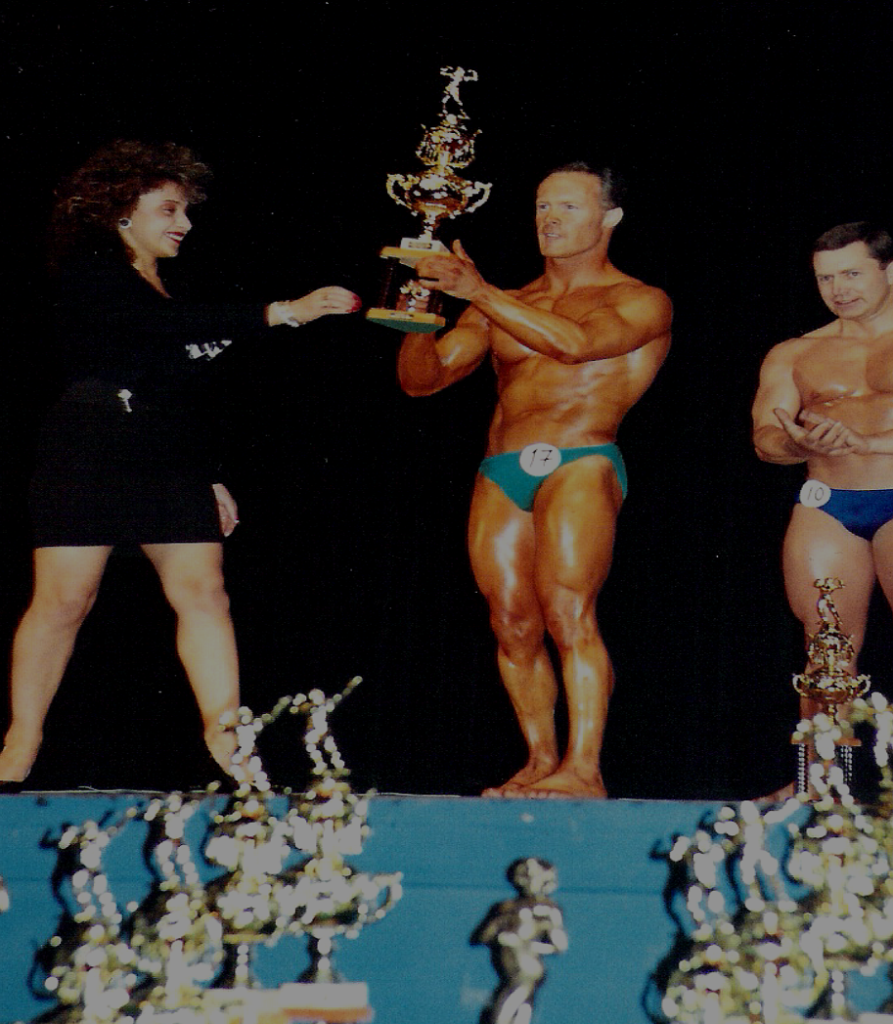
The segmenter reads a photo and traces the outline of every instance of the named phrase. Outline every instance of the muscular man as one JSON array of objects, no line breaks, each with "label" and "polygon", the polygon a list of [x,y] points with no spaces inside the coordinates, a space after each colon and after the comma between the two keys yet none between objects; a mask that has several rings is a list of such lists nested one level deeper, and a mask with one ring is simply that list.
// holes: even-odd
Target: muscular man
[{"label": "muscular man", "polygon": [[[774,347],[765,359],[753,411],[755,448],[760,459],[777,464],[805,463],[808,477],[795,504],[784,543],[783,564],[788,601],[808,633],[817,627],[815,579],[838,576],[846,586],[832,595],[846,633],[851,634],[857,655],[862,645],[870,596],[878,578],[889,603],[893,604],[893,316],[893,238],[864,221],[836,226],[821,236],[813,246],[813,265],[821,297],[835,318],[830,324]],[[816,711],[804,698],[800,713],[807,717]]]},{"label": "muscular man", "polygon": [[[609,171],[572,163],[553,172],[538,186],[535,227],[545,264],[543,275],[518,291],[504,291],[486,282],[457,241],[453,255],[429,256],[419,262],[418,274],[428,285],[470,302],[454,329],[439,337],[408,334],[399,354],[399,379],[410,395],[429,395],[467,376],[489,355],[497,372],[498,404],[489,432],[488,450],[475,484],[469,523],[469,546],[474,576],[490,607],[491,624],[498,642],[498,665],[530,753],[527,762],[512,778],[484,795],[606,797],[599,760],[613,678],[611,663],[595,621],[595,602],[610,567],[616,518],[626,490],[625,470],[614,438],[621,419],[652,382],[668,351],[671,309],[667,295],[617,270],[606,256],[611,233],[622,218]],[[569,714],[569,746],[563,758],[559,754],[553,716],[558,686],[545,644],[546,631],[557,646]]]}]

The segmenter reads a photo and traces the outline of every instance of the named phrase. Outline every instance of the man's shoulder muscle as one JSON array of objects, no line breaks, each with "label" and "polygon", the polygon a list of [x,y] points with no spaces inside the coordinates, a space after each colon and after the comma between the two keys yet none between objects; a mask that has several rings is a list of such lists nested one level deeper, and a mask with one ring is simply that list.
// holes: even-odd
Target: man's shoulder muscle
[{"label": "man's shoulder muscle", "polygon": [[634,304],[642,308],[652,310],[657,316],[672,312],[672,304],[668,295],[661,289],[655,286],[648,285],[643,282],[631,278],[618,284],[609,301],[618,308]]},{"label": "man's shoulder muscle", "polygon": [[792,363],[805,353],[807,353],[819,336],[815,331],[805,335],[791,338],[776,344],[769,351],[764,360],[764,364],[777,364]]},{"label": "man's shoulder muscle", "polygon": [[602,310],[609,309],[640,336],[643,343],[668,336],[671,327],[673,314],[672,303],[663,289],[629,278],[612,286],[602,294],[593,296],[589,308],[582,317],[583,322],[590,316],[596,319]]}]

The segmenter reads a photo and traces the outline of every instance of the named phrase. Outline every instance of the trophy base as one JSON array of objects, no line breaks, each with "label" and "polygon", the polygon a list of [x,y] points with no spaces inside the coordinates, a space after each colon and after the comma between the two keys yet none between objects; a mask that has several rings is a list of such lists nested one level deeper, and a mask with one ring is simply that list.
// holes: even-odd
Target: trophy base
[{"label": "trophy base", "polygon": [[297,1024],[323,1022],[327,1024],[364,1024],[374,1018],[368,1003],[368,986],[362,982],[341,983],[287,983],[275,989],[208,989],[203,994],[204,1007],[213,1011],[228,1024]]},{"label": "trophy base", "polygon": [[285,1017],[292,1022],[315,1022],[322,1021],[328,1024],[358,1024],[372,1020],[372,1012],[368,1004],[368,986],[362,982],[348,982],[334,983],[316,982],[298,983],[283,984],[278,990],[280,1007]]},{"label": "trophy base", "polygon": [[[835,747],[860,747],[863,745],[861,740],[855,737],[842,737],[834,740]],[[790,744],[797,746],[804,746],[810,749],[814,749],[814,744],[812,738],[801,740],[796,740],[791,737]]]},{"label": "trophy base", "polygon": [[384,247],[379,254],[385,261],[384,279],[377,305],[367,311],[366,320],[407,333],[432,333],[445,326],[446,320],[439,315],[442,299],[440,294],[428,288],[414,276],[415,267],[419,260],[433,253],[448,253],[446,247],[438,240],[422,237],[418,238],[403,238],[399,247]]},{"label": "trophy base", "polygon": [[408,333],[433,333],[444,327],[446,322],[444,318],[435,314],[397,310],[378,307],[369,309],[365,315],[366,319],[372,322]]}]

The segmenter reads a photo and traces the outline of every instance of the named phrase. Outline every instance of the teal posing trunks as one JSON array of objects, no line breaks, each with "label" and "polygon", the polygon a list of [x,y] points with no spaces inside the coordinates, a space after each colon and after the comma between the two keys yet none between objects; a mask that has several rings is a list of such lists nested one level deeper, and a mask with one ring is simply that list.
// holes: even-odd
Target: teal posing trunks
[{"label": "teal posing trunks", "polygon": [[[481,474],[498,485],[505,494],[522,510],[531,511],[539,488],[546,478],[560,466],[590,455],[602,455],[610,460],[615,470],[624,498],[627,492],[627,474],[620,450],[615,443],[560,449],[547,444],[527,446],[522,452],[508,452],[485,458],[478,469]],[[535,471],[530,473],[525,465]]]}]

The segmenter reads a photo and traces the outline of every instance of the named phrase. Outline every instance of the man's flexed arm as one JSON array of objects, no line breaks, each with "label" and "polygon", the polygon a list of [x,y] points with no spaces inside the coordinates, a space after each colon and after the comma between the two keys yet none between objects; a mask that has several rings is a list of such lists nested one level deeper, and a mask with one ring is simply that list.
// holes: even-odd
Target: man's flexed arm
[{"label": "man's flexed arm", "polygon": [[793,366],[802,344],[798,339],[780,344],[768,354],[761,369],[760,384],[753,408],[753,440],[758,457],[765,461],[778,464],[793,464],[806,461],[813,457],[832,457],[879,452],[887,453],[887,449],[893,449],[893,432],[867,438],[834,419],[802,408],[802,399],[794,377]]},{"label": "man's flexed arm", "polygon": [[572,364],[623,355],[669,333],[672,315],[670,300],[658,289],[632,284],[627,288],[619,289],[617,304],[596,307],[578,320],[528,305],[514,296],[486,282],[457,240],[451,256],[430,256],[419,262],[418,273],[425,283],[470,302],[487,318],[532,350],[564,363]]},{"label": "man's flexed arm", "polygon": [[753,440],[757,456],[764,461],[780,464],[792,464],[804,461],[808,453],[794,439],[784,427],[776,412],[780,409],[790,420],[794,421],[801,409],[801,400],[793,375],[791,342],[774,347],[767,356],[761,368],[759,388],[752,408],[753,426]]},{"label": "man's flexed arm", "polygon": [[429,334],[407,333],[400,349],[398,360],[398,377],[401,388],[410,396],[423,396],[432,394],[467,376],[483,361],[489,349],[488,322],[474,307],[468,307],[460,317],[455,328],[440,337]]}]

